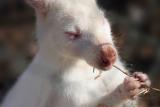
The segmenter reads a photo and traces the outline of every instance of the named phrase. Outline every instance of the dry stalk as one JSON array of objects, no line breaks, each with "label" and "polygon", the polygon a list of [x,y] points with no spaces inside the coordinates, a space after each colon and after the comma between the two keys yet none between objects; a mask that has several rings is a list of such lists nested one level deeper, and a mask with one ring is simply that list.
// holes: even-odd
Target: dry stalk
[{"label": "dry stalk", "polygon": [[[150,92],[150,90],[154,90],[155,91],[160,92],[160,89],[152,87],[147,87],[137,95],[143,94],[147,94],[146,93]],[[112,66],[117,69],[123,73],[124,74],[130,77],[133,77],[133,75],[131,75],[120,68],[118,66],[114,65]]]},{"label": "dry stalk", "polygon": [[[160,89],[152,87],[146,87],[145,89],[141,91],[138,95],[142,94],[146,94],[147,93],[151,91],[149,90],[153,90],[159,92],[160,92]],[[117,69],[123,73],[124,74],[130,77],[133,77],[133,75],[132,75],[127,72],[126,72],[117,66],[115,65],[112,66]],[[97,79],[101,76],[102,72],[103,71],[99,71],[99,73],[94,79],[96,80]],[[109,45],[113,45],[109,43],[104,43],[98,46]],[[95,70],[95,67],[93,67],[93,74]]]},{"label": "dry stalk", "polygon": [[[99,78],[101,76],[102,72],[103,71],[99,71],[99,74],[94,78],[95,80]],[[95,71],[95,67],[93,67],[93,74]]]},{"label": "dry stalk", "polygon": [[99,74],[94,78],[95,80],[99,78],[101,76],[102,72],[103,71],[99,71]]},{"label": "dry stalk", "polygon": [[[137,94],[139,95],[143,94],[143,95],[148,93],[149,91],[150,93],[150,89],[151,90],[155,91],[160,92],[160,89],[152,87],[145,87],[142,91]],[[126,72],[117,66],[115,65],[112,66],[117,69],[123,73],[124,74],[130,77],[133,77],[133,75],[132,75],[127,72]],[[94,78],[95,80],[99,78],[101,76],[102,72],[103,71],[99,71],[99,74]],[[95,67],[93,67],[93,74],[95,71]]]}]

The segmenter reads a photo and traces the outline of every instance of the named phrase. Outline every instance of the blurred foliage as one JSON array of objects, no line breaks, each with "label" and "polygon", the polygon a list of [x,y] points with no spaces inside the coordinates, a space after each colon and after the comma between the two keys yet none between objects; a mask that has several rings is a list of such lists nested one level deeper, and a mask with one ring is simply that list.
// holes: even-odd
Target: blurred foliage
[{"label": "blurred foliage", "polygon": [[37,49],[35,44],[34,37],[32,33],[34,30],[34,21],[35,19],[34,14],[32,9],[28,8],[28,6],[21,0],[3,0],[1,1],[0,2],[0,49],[0,99],[4,97],[3,96],[7,90],[11,87],[14,82],[21,73],[27,66],[28,65],[35,54]]},{"label": "blurred foliage", "polygon": [[[128,67],[129,68],[134,71],[137,70],[145,72],[149,74],[153,82],[154,87],[160,88],[160,83],[156,82],[160,80],[160,36],[160,0],[98,0],[98,2],[105,11],[106,9],[106,15],[110,20],[112,24],[112,31],[115,38],[115,41],[119,50],[120,54]],[[21,73],[26,68],[33,58],[37,51],[37,48],[34,35],[34,25],[35,19],[33,10],[26,5],[23,0],[1,0],[0,3],[0,98],[2,98],[5,93],[12,85],[17,78]],[[143,97],[142,100],[146,102],[141,102],[141,107],[160,107],[160,93],[155,92],[151,92],[151,93]]]},{"label": "blurred foliage", "polygon": [[[106,0],[108,1],[103,0],[99,0],[99,2],[102,6],[103,8],[107,10],[106,14],[110,19],[112,23],[112,25],[113,33],[116,39],[117,45],[119,49],[120,54],[124,60],[125,60],[128,67],[133,71],[137,70],[140,71],[148,73],[151,78],[153,83],[152,86],[160,89],[160,83],[156,81],[160,81],[160,28],[160,1],[158,0]],[[159,92],[151,91],[150,93],[146,95],[141,98],[141,107],[160,107],[160,94]]]}]

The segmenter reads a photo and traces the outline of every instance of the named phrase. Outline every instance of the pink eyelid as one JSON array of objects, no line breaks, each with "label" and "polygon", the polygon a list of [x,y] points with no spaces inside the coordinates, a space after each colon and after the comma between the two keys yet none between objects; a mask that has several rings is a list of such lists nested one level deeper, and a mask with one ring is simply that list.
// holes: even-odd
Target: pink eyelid
[{"label": "pink eyelid", "polygon": [[73,39],[79,38],[81,36],[81,32],[80,29],[76,27],[76,31],[75,32],[73,31],[66,31],[65,34],[69,35],[70,38]]}]

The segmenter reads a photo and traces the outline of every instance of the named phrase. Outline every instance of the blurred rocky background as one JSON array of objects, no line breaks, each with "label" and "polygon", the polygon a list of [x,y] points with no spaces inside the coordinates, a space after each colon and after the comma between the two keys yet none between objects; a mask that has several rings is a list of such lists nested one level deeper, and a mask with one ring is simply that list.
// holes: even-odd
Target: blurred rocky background
[{"label": "blurred rocky background", "polygon": [[[106,15],[111,22],[112,26],[112,30],[117,47],[123,60],[126,64],[128,68],[132,71],[138,70],[147,73],[151,78],[153,83],[153,87],[160,88],[160,27],[160,0],[98,0],[99,5],[106,11]],[[29,6],[24,3],[24,0],[1,0],[0,3],[0,100],[2,100],[5,94],[15,82],[18,76],[22,73],[32,60],[37,51],[36,40],[34,33],[34,28],[35,18],[33,10]],[[150,93],[145,95],[141,97],[140,107],[160,107],[160,92],[150,91]]]}]

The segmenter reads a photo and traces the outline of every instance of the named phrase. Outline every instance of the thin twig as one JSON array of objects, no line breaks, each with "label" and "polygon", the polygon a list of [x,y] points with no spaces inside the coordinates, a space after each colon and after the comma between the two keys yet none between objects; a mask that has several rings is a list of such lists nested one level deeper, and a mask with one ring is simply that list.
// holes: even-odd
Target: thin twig
[{"label": "thin twig", "polygon": [[[133,76],[123,70],[115,65],[112,66],[117,69],[123,73],[124,74],[130,77],[134,77]],[[160,92],[160,89],[152,87],[147,87],[146,91],[147,90],[146,92],[144,89],[144,93],[148,93],[150,91],[148,90],[153,90],[159,92]],[[140,94],[141,94],[141,93],[140,92]]]},{"label": "thin twig", "polygon": [[94,78],[95,80],[99,78],[101,76],[102,72],[103,71],[99,71],[99,74]]},{"label": "thin twig", "polygon": [[138,96],[142,94],[144,95],[148,93],[148,92],[151,90],[147,88],[145,89],[144,89],[137,94],[136,96]]},{"label": "thin twig", "polygon": [[112,66],[117,69],[126,75],[130,77],[131,77],[133,76],[128,73],[124,71],[118,67],[114,65]]},{"label": "thin twig", "polygon": [[[94,78],[95,80],[99,78],[101,76],[102,72],[103,71],[99,71],[99,74]],[[95,71],[95,67],[93,67],[93,74]]]},{"label": "thin twig", "polygon": [[[126,72],[117,66],[115,65],[112,66],[117,69],[126,75],[130,77],[134,77],[134,76]],[[160,89],[159,89],[152,87],[146,87],[146,89],[144,90],[144,93],[148,93],[150,90],[154,90],[155,91],[160,92]],[[102,71],[99,71],[99,75],[95,77],[95,79],[99,78],[101,75]],[[98,46],[109,45],[113,45],[109,43],[104,43]],[[95,67],[93,67],[93,74],[95,71]],[[147,90],[146,92],[145,90],[146,90]]]},{"label": "thin twig", "polygon": [[154,88],[155,87],[150,87],[151,90],[152,88],[152,90],[160,92],[160,89]]}]

